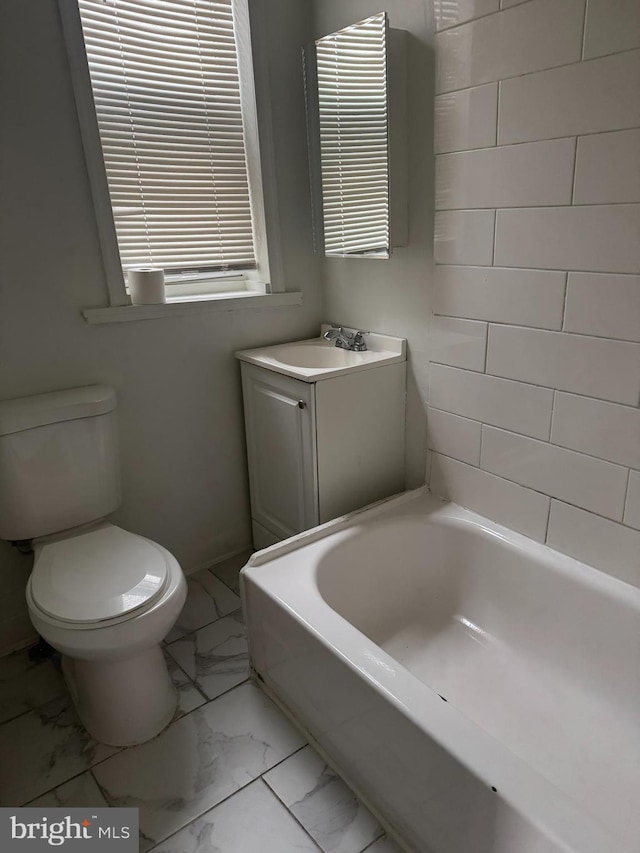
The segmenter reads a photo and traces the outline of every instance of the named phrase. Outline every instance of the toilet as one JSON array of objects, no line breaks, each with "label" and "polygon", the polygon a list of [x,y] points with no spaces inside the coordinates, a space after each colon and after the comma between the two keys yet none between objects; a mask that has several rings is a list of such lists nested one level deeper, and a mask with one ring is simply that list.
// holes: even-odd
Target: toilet
[{"label": "toilet", "polygon": [[120,505],[115,394],[109,386],[95,385],[0,402],[0,540],[32,540],[34,567],[25,589],[28,608],[35,630],[62,655],[63,674],[83,725],[97,741],[118,747],[141,743],[155,736],[173,719],[178,696],[168,673],[160,642],[173,627],[186,599],[187,584],[178,561],[160,544],[111,524],[106,517]]}]

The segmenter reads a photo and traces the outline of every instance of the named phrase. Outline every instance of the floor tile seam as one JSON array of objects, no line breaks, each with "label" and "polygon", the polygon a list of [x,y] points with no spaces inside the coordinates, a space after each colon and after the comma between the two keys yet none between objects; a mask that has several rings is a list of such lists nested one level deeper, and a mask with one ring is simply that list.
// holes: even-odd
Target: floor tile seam
[{"label": "floor tile seam", "polygon": [[[313,838],[286,802],[274,787],[273,788],[264,777],[275,768],[271,768],[271,770],[262,774],[262,780],[292,816],[296,822],[300,824],[307,834],[322,851],[324,849]],[[360,807],[373,817],[377,823],[377,819],[361,801],[342,777],[330,768],[329,769],[350,792]],[[365,851],[385,835],[385,830],[379,823],[380,833],[370,842],[364,847],[353,853],[365,853]]]},{"label": "floor tile seam", "polygon": [[[270,771],[265,771],[260,777],[260,781],[285,809],[287,813],[291,818],[302,830],[311,841],[316,848],[323,853],[326,852],[314,838],[289,807],[263,777]],[[270,768],[271,770],[275,768]]]},{"label": "floor tile seam", "polygon": [[163,839],[157,842],[147,853],[158,849],[170,839],[174,837],[190,825],[203,818],[203,816],[217,808],[237,794],[256,782],[261,780],[271,792],[272,790],[264,781],[263,776],[271,770],[278,766],[295,754],[305,748],[308,744],[305,743],[293,752],[286,756],[267,770],[242,785],[192,819]]},{"label": "floor tile seam", "polygon": [[[118,750],[113,754],[92,763],[79,772],[59,782],[50,788],[27,801],[27,803],[46,795],[65,784],[71,781],[86,772],[91,771],[97,783],[97,778],[93,772],[93,770],[108,761],[115,758],[125,752],[145,744],[136,744],[131,746],[113,747]],[[173,719],[169,725],[153,738],[145,743],[149,743],[168,731],[170,727],[181,720],[202,709],[207,705],[212,703],[223,696],[240,687],[250,681],[250,677],[239,684],[233,686],[213,699],[209,699],[203,695],[204,703],[186,712],[179,717]],[[201,695],[202,691],[196,688]],[[102,789],[98,782],[98,788]]]},{"label": "floor tile seam", "polygon": [[[292,810],[291,806],[289,806],[277,790],[264,778],[270,771],[266,771],[261,777],[262,781],[292,817],[301,827],[319,849],[323,850],[315,839],[310,834]],[[271,768],[272,771],[274,768]]]},{"label": "floor tile seam", "polygon": [[[259,689],[250,676],[239,684],[235,685],[212,699],[205,698],[205,703],[194,708],[175,719],[157,735],[149,741],[144,742],[149,743],[158,738],[166,732],[174,725],[192,714],[203,710],[206,706],[215,702],[233,691],[242,687],[248,683],[254,684],[257,690]],[[135,745],[122,747],[114,754],[92,764],[82,772],[93,769],[129,750],[146,745],[144,744],[137,744]],[[309,743],[305,741],[305,744],[287,755],[281,760],[268,769],[264,771],[265,773],[277,766],[289,757],[299,751]],[[65,780],[47,792],[63,784],[71,780]]]},{"label": "floor tile seam", "polygon": [[[22,803],[21,808],[34,800],[39,799],[51,793],[63,785],[65,785],[82,775],[88,772],[93,779],[102,795],[107,803],[108,807],[113,807],[110,802],[110,798],[107,792],[100,783],[93,770],[104,762],[119,755],[126,750],[134,748],[135,747],[123,747],[119,752],[100,761],[64,780],[49,789]],[[275,768],[292,756],[309,745],[305,743],[260,774],[245,784],[241,786],[221,800],[209,809],[194,818],[175,832],[155,845],[153,849],[166,841],[166,840],[179,832],[191,823],[197,820],[209,811],[221,804],[240,791],[259,779],[263,781],[262,777],[271,770]],[[270,791],[271,789],[269,785],[265,782]],[[216,700],[210,700],[211,703]],[[193,711],[188,713],[193,713]]]},{"label": "floor tile seam", "polygon": [[[213,702],[237,688],[251,681],[251,677],[249,673],[242,681],[228,688],[224,691],[212,698],[210,698],[203,692],[204,688],[198,688],[199,692],[203,694],[205,698],[205,705]],[[199,706],[200,709],[205,706]],[[193,713],[191,711],[186,713]],[[195,708],[194,711],[199,709]]]},{"label": "floor tile seam", "polygon": [[[0,730],[6,725],[13,722],[30,713],[34,712],[38,710],[48,703],[44,701],[44,703],[22,711],[15,715],[7,719],[0,722]],[[54,701],[53,699],[48,701]],[[71,704],[71,698],[70,701]]]},{"label": "floor tile seam", "polygon": [[[198,693],[200,693],[205,701],[209,701],[207,697],[198,686],[194,679],[191,677],[170,652],[168,652],[168,647],[165,647],[174,665],[184,676],[188,680],[189,684],[195,688]],[[174,683],[177,691],[180,692],[180,687]],[[170,679],[171,677],[171,673],[169,673]]]},{"label": "floor tile seam", "polygon": [[[224,578],[220,576],[215,572],[214,567],[209,567],[203,570],[208,572],[217,580],[230,591],[236,596],[239,597],[239,592],[232,588],[228,582]],[[200,584],[211,597],[213,597],[211,593],[204,586],[204,585],[193,576],[191,576],[196,582]],[[241,570],[240,568],[238,571],[238,579]]]},{"label": "floor tile seam", "polygon": [[230,591],[235,595],[240,598],[240,594],[239,589],[237,590],[230,586],[230,584],[221,577],[214,572],[213,569],[208,569],[214,576],[218,580]]},{"label": "floor tile seam", "polygon": [[219,615],[214,619],[196,628],[188,630],[182,635],[174,639],[169,642],[163,641],[165,649],[169,649],[169,647],[175,643],[182,641],[191,636],[197,633],[197,632],[226,618],[237,612],[242,610],[241,605],[240,606],[229,612],[223,615]]},{"label": "floor tile seam", "polygon": [[[43,792],[36,795],[23,802],[21,802],[19,806],[15,806],[15,808],[21,808],[26,807],[35,800],[40,799],[50,794],[59,788],[73,781],[86,773],[91,771],[93,767],[88,767],[60,782]],[[102,793],[102,790],[98,784],[98,786]]]},{"label": "floor tile seam", "polygon": [[32,707],[28,708],[12,717],[0,722],[0,730],[4,726],[17,720],[31,713],[37,713],[38,711],[51,703],[66,699],[66,704],[62,710],[65,710],[70,707],[73,707],[73,700],[65,683],[64,688],[64,692]]}]

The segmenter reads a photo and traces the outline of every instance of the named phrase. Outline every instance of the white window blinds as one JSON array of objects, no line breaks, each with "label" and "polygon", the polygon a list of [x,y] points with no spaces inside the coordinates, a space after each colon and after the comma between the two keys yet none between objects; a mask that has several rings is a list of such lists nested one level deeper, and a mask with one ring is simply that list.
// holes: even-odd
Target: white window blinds
[{"label": "white window blinds", "polygon": [[78,0],[106,171],[121,259],[124,267],[150,264],[170,270],[220,270],[256,267],[241,104],[238,64],[231,0]]},{"label": "white window blinds", "polygon": [[358,254],[389,257],[389,165],[388,156],[386,14],[382,13],[317,41],[316,46],[325,254],[330,255]]}]

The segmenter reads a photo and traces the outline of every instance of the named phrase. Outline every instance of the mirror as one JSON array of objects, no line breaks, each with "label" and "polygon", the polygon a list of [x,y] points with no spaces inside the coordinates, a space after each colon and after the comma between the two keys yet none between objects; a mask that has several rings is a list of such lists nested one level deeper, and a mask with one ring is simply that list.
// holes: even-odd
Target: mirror
[{"label": "mirror", "polygon": [[305,90],[307,105],[308,135],[312,189],[314,197],[314,233],[316,249],[329,257],[389,258],[392,247],[390,213],[389,29],[386,11],[319,39],[304,49]]}]

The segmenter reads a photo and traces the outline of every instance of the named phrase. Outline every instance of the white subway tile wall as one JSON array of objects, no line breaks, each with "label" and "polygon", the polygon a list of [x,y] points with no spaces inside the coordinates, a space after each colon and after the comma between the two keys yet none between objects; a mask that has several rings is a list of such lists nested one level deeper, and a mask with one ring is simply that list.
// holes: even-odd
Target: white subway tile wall
[{"label": "white subway tile wall", "polygon": [[632,529],[562,502],[553,499],[546,542],[553,548],[577,559],[604,570],[610,574],[640,587],[640,572],[637,561],[637,557],[640,546],[640,534]]},{"label": "white subway tile wall", "polygon": [[569,391],[629,405],[637,405],[640,394],[640,344],[603,338],[503,325],[490,324],[487,360],[487,373],[547,387]]},{"label": "white subway tile wall", "polygon": [[437,96],[435,100],[435,132],[434,145],[436,153],[444,153],[495,146],[496,140],[498,89],[497,82]]},{"label": "white subway tile wall", "polygon": [[[581,56],[583,32],[584,0],[530,0],[530,2],[498,14],[490,15],[436,34],[436,94],[461,89],[578,61]],[[553,16],[554,26],[550,29],[548,20]]]},{"label": "white subway tile wall", "polygon": [[566,273],[562,272],[506,268],[451,265],[438,265],[435,271],[434,312],[439,315],[497,322],[554,330],[562,330],[565,294]]},{"label": "white subway tile wall", "polygon": [[503,80],[500,84],[499,107],[500,118],[497,129],[498,143],[504,144],[610,131],[640,126],[640,100],[637,95],[640,70],[640,51],[636,50],[598,59],[570,64],[554,69]]},{"label": "white subway tile wall", "polygon": [[630,475],[624,517],[624,523],[640,531],[640,473],[636,471],[630,471]]},{"label": "white subway tile wall", "polygon": [[640,167],[638,163],[638,152],[640,152],[640,130],[633,129],[585,136],[578,139],[573,204],[587,204],[634,203],[640,196]]},{"label": "white subway tile wall", "polygon": [[495,210],[467,210],[465,211],[437,211],[435,215],[434,236],[434,256],[436,263],[451,264],[462,264],[491,265],[493,257],[493,244],[495,225]]},{"label": "white subway tile wall", "polygon": [[508,527],[538,541],[544,542],[549,513],[550,498],[478,468],[434,452],[432,456],[431,482],[433,491],[448,499],[498,521]]},{"label": "white subway tile wall", "polygon": [[640,2],[629,0],[502,0],[495,2],[436,0],[436,197],[434,318],[431,336],[428,433],[431,490],[630,583],[640,585],[640,96]]},{"label": "white subway tile wall", "polygon": [[588,4],[584,44],[584,59],[611,54],[630,49],[640,47],[640,3],[636,0],[589,0]]},{"label": "white subway tile wall", "polygon": [[581,334],[601,336],[631,341],[640,342],[640,276],[628,275],[612,275],[574,272],[569,273],[564,318],[564,331]]},{"label": "white subway tile wall", "polygon": [[503,266],[627,273],[637,273],[640,268],[640,204],[603,205],[508,209],[498,210],[496,214],[495,264]]},{"label": "white subway tile wall", "polygon": [[571,138],[489,148],[473,151],[444,154],[438,157],[436,165],[435,197],[437,209],[499,208],[528,206],[567,205],[571,203],[575,141]]},{"label": "white subway tile wall", "polygon": [[480,459],[481,431],[482,426],[479,422],[465,418],[432,408],[429,408],[429,449],[445,455],[468,463],[479,467]]},{"label": "white subway tile wall", "polygon": [[431,357],[432,361],[447,365],[465,368],[483,372],[486,358],[487,324],[477,321],[444,317],[435,317],[432,328],[432,342]]},{"label": "white subway tile wall", "polygon": [[432,362],[431,366],[428,399],[431,406],[482,422],[488,423],[534,437],[548,439],[550,431],[553,401],[553,390],[495,377],[479,372],[464,370],[438,364]]},{"label": "white subway tile wall", "polygon": [[441,30],[491,13],[499,10],[499,0],[434,0],[434,10],[436,29]]}]

